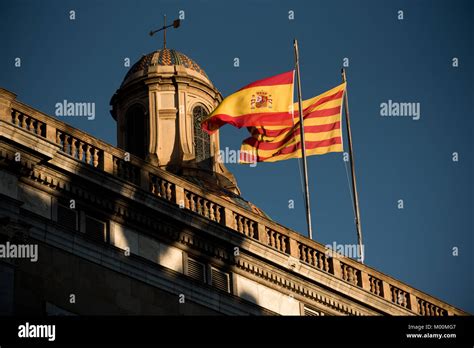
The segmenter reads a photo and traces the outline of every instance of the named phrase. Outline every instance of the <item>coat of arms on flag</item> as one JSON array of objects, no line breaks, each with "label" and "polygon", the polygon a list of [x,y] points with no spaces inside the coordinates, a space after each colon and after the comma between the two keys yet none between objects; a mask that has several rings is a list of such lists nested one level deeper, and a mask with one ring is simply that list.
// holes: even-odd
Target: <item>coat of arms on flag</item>
[{"label": "coat of arms on flag", "polygon": [[273,98],[272,100],[272,95],[268,93],[265,91],[260,91],[255,94],[254,93],[251,97],[251,108],[252,110],[256,108],[266,108],[264,107],[272,108]]}]

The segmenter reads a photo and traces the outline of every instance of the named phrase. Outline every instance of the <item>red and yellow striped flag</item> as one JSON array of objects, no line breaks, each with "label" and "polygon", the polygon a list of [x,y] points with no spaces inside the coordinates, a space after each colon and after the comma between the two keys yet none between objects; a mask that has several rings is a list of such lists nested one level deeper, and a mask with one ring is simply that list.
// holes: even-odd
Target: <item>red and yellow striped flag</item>
[{"label": "red and yellow striped flag", "polygon": [[210,134],[214,133],[218,129],[225,124],[230,124],[239,128],[244,127],[266,125],[291,126],[293,125],[291,118],[291,107],[293,103],[293,71],[288,72],[254,82],[242,88],[238,91],[224,99],[219,105],[207,118],[203,120],[201,126],[203,130]]},{"label": "red and yellow striped flag", "polygon": [[[346,84],[346,82],[316,97],[303,101],[303,111],[306,156],[325,154],[331,152],[343,152],[341,124],[342,101]],[[300,133],[299,111],[298,104],[294,104],[295,111],[293,116],[291,126],[283,125],[265,125],[248,128],[252,135],[243,141],[240,152],[240,163],[271,162],[302,157]]]}]

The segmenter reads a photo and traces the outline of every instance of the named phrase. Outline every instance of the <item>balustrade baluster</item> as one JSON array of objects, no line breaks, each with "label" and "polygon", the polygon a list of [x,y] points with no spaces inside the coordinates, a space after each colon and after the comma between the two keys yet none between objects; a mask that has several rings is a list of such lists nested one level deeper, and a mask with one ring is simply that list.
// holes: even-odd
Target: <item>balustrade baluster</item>
[{"label": "balustrade baluster", "polygon": [[191,209],[192,211],[196,211],[196,207],[195,196],[194,194],[191,194]]},{"label": "balustrade baluster", "polygon": [[94,148],[93,151],[93,165],[94,167],[98,167],[99,163],[99,150],[96,148]]},{"label": "balustrade baluster", "polygon": [[318,255],[317,251],[313,250],[310,252],[311,256],[311,265],[318,267],[317,266],[318,263],[317,258]]},{"label": "balustrade baluster", "polygon": [[280,237],[277,233],[276,235],[275,242],[276,242],[275,244],[275,248],[279,250],[280,250],[281,245],[280,241]]},{"label": "balustrade baluster", "polygon": [[65,148],[64,152],[70,155],[71,153],[71,146],[70,141],[71,143],[71,137],[69,135],[65,134],[64,138]]},{"label": "balustrade baluster", "polygon": [[317,255],[317,268],[322,269],[320,270],[324,270],[323,260],[322,257],[323,257],[322,253],[318,252]]},{"label": "balustrade baluster", "polygon": [[64,150],[62,143],[61,136],[62,138],[62,133],[59,131],[57,131],[56,134],[56,144],[60,145],[61,152],[62,151]]},{"label": "balustrade baluster", "polygon": [[71,156],[75,158],[76,156],[76,144],[77,140],[75,138],[71,138]]},{"label": "balustrade baluster", "polygon": [[308,249],[307,258],[308,256],[307,262],[312,265],[313,263],[313,251],[314,253],[313,249]]},{"label": "balustrade baluster", "polygon": [[203,201],[202,197],[197,197],[197,206],[198,214],[203,215]]},{"label": "balustrade baluster", "polygon": [[191,209],[191,207],[189,203],[190,199],[189,196],[189,192],[186,191],[184,195],[184,207],[187,209]]},{"label": "balustrade baluster", "polygon": [[88,164],[92,163],[91,162],[91,153],[92,147],[88,144],[86,144],[86,155],[85,162]]},{"label": "balustrade baluster", "polygon": [[165,197],[166,187],[165,189],[165,184],[164,180],[160,180],[160,186],[159,184],[160,190],[159,189],[160,193],[160,197]]},{"label": "balustrade baluster", "polygon": [[250,226],[249,228],[250,232],[250,236],[253,238],[254,238],[258,237],[256,236],[255,223],[251,221],[249,221]]},{"label": "balustrade baluster", "polygon": [[307,247],[303,245],[302,248],[303,261],[306,262],[307,260]]},{"label": "balustrade baluster", "polygon": [[238,230],[239,232],[243,232],[243,229],[242,216],[237,216],[237,224]]},{"label": "balustrade baluster", "polygon": [[214,214],[215,204],[211,202],[210,203],[210,207],[209,212],[210,210],[210,217],[209,215],[210,220],[215,221],[215,212]]}]

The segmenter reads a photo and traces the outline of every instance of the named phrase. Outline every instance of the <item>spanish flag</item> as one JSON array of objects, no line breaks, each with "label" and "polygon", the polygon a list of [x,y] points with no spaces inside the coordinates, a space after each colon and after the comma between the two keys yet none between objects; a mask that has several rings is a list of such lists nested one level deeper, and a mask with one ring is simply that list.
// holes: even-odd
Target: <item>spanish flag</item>
[{"label": "spanish flag", "polygon": [[266,125],[289,126],[293,125],[291,116],[293,100],[293,86],[294,72],[291,71],[275,76],[256,81],[242,88],[233,94],[225,98],[213,112],[206,118],[202,122],[201,126],[203,130],[210,134],[214,133],[218,129],[225,124],[230,124],[238,128],[245,127]]},{"label": "spanish flag", "polygon": [[[325,154],[331,152],[343,152],[341,124],[342,102],[347,83],[344,83],[320,95],[302,102],[305,138],[306,156]],[[294,104],[294,115],[290,115],[292,122],[292,126],[282,125],[264,125],[248,128],[252,136],[244,140],[241,146],[240,163],[271,162],[302,157],[299,115],[298,104]]]}]

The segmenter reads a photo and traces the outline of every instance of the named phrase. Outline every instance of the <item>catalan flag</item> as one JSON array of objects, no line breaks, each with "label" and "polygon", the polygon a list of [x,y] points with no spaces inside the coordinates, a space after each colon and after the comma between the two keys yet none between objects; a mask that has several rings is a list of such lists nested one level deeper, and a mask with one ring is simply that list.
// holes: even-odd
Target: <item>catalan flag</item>
[{"label": "catalan flag", "polygon": [[213,112],[206,118],[202,122],[201,126],[203,130],[210,134],[214,133],[218,129],[225,124],[230,124],[238,128],[244,127],[265,125],[292,126],[291,109],[293,102],[293,86],[294,72],[290,71],[285,73],[256,81],[242,88],[233,94],[225,98]]},{"label": "catalan flag", "polygon": [[[346,86],[346,82],[336,87],[320,95],[302,102],[304,125],[306,155],[318,155],[333,152],[343,152],[341,125],[342,102]],[[263,125],[248,128],[252,136],[244,140],[241,146],[240,163],[271,162],[302,157],[300,130],[300,123],[298,117],[298,104],[294,104],[295,114],[290,114],[292,126],[287,126],[285,121],[280,125]]]}]

